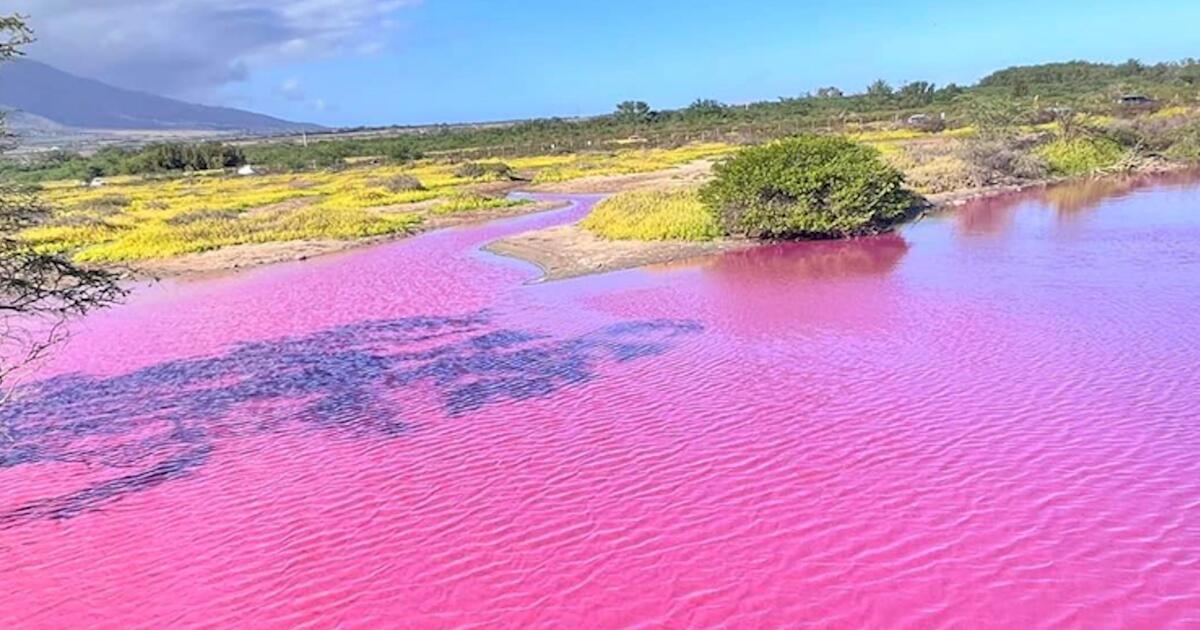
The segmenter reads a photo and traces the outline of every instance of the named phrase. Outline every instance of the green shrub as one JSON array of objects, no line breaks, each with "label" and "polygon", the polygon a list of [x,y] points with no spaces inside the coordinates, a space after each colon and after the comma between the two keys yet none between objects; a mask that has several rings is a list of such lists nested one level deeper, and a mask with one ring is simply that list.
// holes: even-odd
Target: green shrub
[{"label": "green shrub", "polygon": [[513,170],[510,166],[502,162],[468,162],[457,167],[454,174],[459,178],[476,179],[484,179],[496,181],[511,180],[517,179]]},{"label": "green shrub", "polygon": [[1166,153],[1169,158],[1187,163],[1200,163],[1200,123],[1193,123],[1179,130],[1175,140]]},{"label": "green shrub", "polygon": [[[168,143],[152,144],[126,160],[124,167],[127,172],[136,173],[148,173],[191,170],[196,171],[238,167],[246,163],[245,156],[240,148],[215,142],[206,142],[198,144]],[[97,165],[91,165],[97,167],[92,176],[100,176],[104,170]]]},{"label": "green shrub", "polygon": [[1168,150],[1176,141],[1189,122],[1186,117],[1166,117],[1144,116],[1131,119],[1115,119],[1108,123],[1104,130],[1107,136],[1124,147],[1137,151],[1159,153]]},{"label": "green shrub", "polygon": [[701,197],[726,233],[757,238],[835,238],[882,232],[906,219],[917,205],[915,196],[903,188],[903,174],[884,162],[877,150],[842,137],[806,135],[747,149],[715,167],[715,179],[702,189]]},{"label": "green shrub", "polygon": [[1090,174],[1115,165],[1121,161],[1124,151],[1117,142],[1106,138],[1080,137],[1062,137],[1040,148],[1036,153],[1044,159],[1054,173],[1069,176],[1074,176]]},{"label": "green shrub", "polygon": [[633,191],[617,194],[599,203],[581,223],[583,228],[603,238],[618,240],[636,240],[647,241],[670,240],[701,241],[711,240],[720,236],[721,232],[714,215],[707,210],[695,190],[679,190],[675,191]]},{"label": "green shrub", "polygon": [[414,176],[405,174],[401,174],[392,177],[383,182],[383,186],[391,192],[395,193],[415,191],[424,191],[426,188],[419,179]]}]

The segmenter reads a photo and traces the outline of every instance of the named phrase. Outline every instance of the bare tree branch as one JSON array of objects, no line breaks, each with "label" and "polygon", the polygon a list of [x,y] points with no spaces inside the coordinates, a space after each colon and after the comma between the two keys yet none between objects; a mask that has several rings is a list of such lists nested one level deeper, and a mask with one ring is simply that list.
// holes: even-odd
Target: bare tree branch
[{"label": "bare tree branch", "polygon": [[[13,378],[17,371],[43,358],[50,349],[65,338],[69,319],[117,302],[126,295],[117,275],[109,271],[78,266],[67,255],[43,251],[21,236],[23,232],[50,219],[50,211],[38,202],[33,192],[0,183],[0,405],[8,398]],[[34,41],[22,15],[0,16],[0,63],[21,54],[21,47]],[[0,425],[0,442],[7,433]],[[0,136],[4,135],[3,121],[0,117]]]}]

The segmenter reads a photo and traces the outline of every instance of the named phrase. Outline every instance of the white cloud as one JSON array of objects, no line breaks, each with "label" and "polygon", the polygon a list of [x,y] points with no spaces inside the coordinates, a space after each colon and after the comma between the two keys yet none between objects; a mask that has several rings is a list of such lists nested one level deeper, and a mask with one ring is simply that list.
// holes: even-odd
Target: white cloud
[{"label": "white cloud", "polygon": [[29,15],[39,41],[29,49],[31,57],[78,74],[98,78],[118,85],[179,96],[206,96],[222,85],[243,79],[256,68],[320,57],[378,52],[383,49],[394,13],[417,4],[418,0],[14,0],[4,9]]},{"label": "white cloud", "polygon": [[277,93],[284,98],[291,101],[303,101],[307,98],[305,92],[299,80],[294,78],[286,80],[275,89]]}]

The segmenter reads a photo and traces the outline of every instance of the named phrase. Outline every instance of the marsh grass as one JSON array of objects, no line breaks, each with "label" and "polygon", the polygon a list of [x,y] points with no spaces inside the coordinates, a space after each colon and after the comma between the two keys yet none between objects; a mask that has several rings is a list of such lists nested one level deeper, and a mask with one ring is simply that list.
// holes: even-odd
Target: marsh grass
[{"label": "marsh grass", "polygon": [[[44,250],[72,254],[79,262],[120,263],[170,257],[240,244],[313,239],[352,239],[409,232],[417,228],[427,214],[441,215],[513,207],[529,202],[483,195],[470,190],[479,181],[460,177],[458,164],[428,160],[402,165],[377,164],[353,168],[237,178],[217,172],[170,176],[106,178],[104,187],[89,187],[70,182],[49,182],[42,185],[42,195],[56,210],[49,223],[24,232],[22,236]],[[729,145],[708,144],[666,149],[629,149],[615,152],[541,156],[511,160],[504,171],[541,173],[540,181],[561,181],[594,175],[635,173],[659,170],[733,151]]]},{"label": "marsh grass", "polygon": [[530,204],[530,200],[493,197],[468,191],[463,191],[451,195],[443,199],[432,208],[431,213],[442,215],[498,209],[509,208]]},{"label": "marsh grass", "polygon": [[554,183],[595,176],[626,175],[664,170],[699,160],[725,156],[737,151],[737,146],[719,143],[689,145],[670,149],[629,149],[605,153],[585,153],[562,156],[552,156],[517,159],[511,162],[513,167],[520,170],[535,170],[534,183]]},{"label": "marsh grass", "polygon": [[1117,142],[1106,138],[1092,137],[1069,137],[1063,136],[1037,149],[1037,155],[1044,159],[1054,173],[1067,176],[1076,176],[1092,174],[1115,166],[1121,162],[1126,152]]},{"label": "marsh grass", "polygon": [[701,202],[698,192],[692,188],[672,191],[632,191],[615,195],[599,203],[581,223],[583,228],[603,238],[617,240],[659,241],[664,240],[703,241],[713,240],[722,234],[713,215]]}]

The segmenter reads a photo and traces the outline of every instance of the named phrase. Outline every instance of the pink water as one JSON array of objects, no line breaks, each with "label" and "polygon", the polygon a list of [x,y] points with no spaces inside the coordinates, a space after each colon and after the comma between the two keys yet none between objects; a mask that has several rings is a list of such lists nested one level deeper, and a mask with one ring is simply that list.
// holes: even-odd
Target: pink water
[{"label": "pink water", "polygon": [[203,281],[165,283],[143,289],[125,306],[91,317],[0,415],[0,627],[313,627],[1086,627],[1199,627],[1200,609],[1200,179],[1177,177],[1115,186],[1075,186],[980,203],[875,240],[770,247],[662,268],[536,285],[536,269],[477,249],[496,237],[579,218],[590,199],[564,211],[428,235],[366,251]]}]

